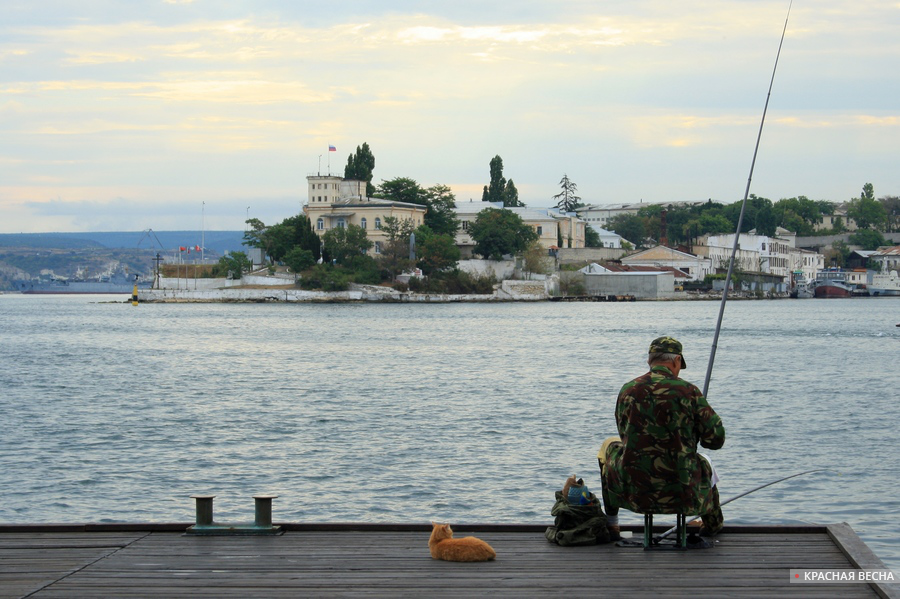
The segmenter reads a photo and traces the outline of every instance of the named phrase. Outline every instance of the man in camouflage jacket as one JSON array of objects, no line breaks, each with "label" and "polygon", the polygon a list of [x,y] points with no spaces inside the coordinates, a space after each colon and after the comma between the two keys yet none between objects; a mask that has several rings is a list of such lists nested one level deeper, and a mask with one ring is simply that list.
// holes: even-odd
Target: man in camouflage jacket
[{"label": "man in camouflage jacket", "polygon": [[711,465],[697,453],[698,445],[710,449],[721,449],[725,440],[725,430],[720,418],[696,386],[677,377],[685,366],[681,343],[670,337],[660,337],[651,343],[648,360],[650,371],[624,385],[617,398],[616,421],[620,438],[606,439],[599,455],[604,503],[613,533],[618,533],[617,518],[618,508],[622,507],[638,513],[701,515],[705,534],[715,534],[722,528],[723,520],[717,488],[713,486]]}]

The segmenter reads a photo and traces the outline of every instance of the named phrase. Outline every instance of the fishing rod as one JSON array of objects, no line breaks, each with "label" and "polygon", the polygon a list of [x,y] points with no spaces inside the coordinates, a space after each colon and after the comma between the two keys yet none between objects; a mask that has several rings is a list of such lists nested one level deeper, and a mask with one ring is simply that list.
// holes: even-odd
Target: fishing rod
[{"label": "fishing rod", "polygon": [[[762,489],[784,481],[793,478],[816,472],[832,471],[828,469],[814,469],[791,475],[769,482],[763,484],[741,493],[719,504],[723,506],[740,498]],[[669,529],[653,539],[656,542],[660,541],[672,533],[677,530],[677,526]],[[685,525],[695,521],[702,516],[697,515],[693,517],[685,522]]]},{"label": "fishing rod", "polygon": [[791,0],[785,22],[775,61],[759,128],[749,174],[737,226],[730,260],[719,311],[718,318],[703,388],[703,396],[707,396],[712,370],[717,348],[719,336],[732,275],[747,201],[760,143],[763,128],[779,59],[786,32],[792,4]]}]

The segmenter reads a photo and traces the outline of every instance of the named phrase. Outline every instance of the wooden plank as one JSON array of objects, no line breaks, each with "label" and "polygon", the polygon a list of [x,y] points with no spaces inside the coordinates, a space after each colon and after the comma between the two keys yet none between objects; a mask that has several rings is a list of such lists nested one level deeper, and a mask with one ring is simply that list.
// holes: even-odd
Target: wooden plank
[{"label": "wooden plank", "polygon": [[[827,532],[829,536],[854,567],[862,569],[886,569],[885,565],[858,536],[847,523],[841,523],[827,526]],[[900,585],[879,583],[871,583],[880,597],[887,599],[900,599]]]},{"label": "wooden plank", "polygon": [[[753,530],[721,535],[713,549],[694,551],[649,551],[605,545],[566,549],[547,542],[540,527],[501,527],[476,533],[496,548],[499,557],[490,563],[462,564],[432,560],[426,547],[430,529],[418,525],[413,529],[304,529],[276,537],[199,537],[170,532],[116,535],[115,531],[0,533],[0,594],[19,597],[35,590],[33,597],[160,597],[183,596],[209,597],[386,596],[457,596],[466,594],[517,597],[536,595],[575,595],[640,596],[658,594],[674,597],[712,596],[721,597],[781,596],[812,597],[875,597],[877,592],[865,585],[802,585],[790,583],[789,568],[854,568],[824,527],[798,527],[794,533]],[[471,534],[462,527],[455,527],[459,537]]]}]

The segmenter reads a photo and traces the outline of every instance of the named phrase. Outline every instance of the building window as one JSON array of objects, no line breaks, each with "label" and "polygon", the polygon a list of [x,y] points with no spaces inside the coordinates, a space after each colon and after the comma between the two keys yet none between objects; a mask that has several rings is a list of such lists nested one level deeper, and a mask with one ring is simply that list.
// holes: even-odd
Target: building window
[{"label": "building window", "polygon": [[467,231],[469,227],[469,221],[464,221],[461,223],[463,231]]},{"label": "building window", "polygon": [[367,229],[367,220],[364,216],[360,221],[360,225],[363,230]]},{"label": "building window", "polygon": [[373,227],[377,230],[380,230],[381,228],[381,221],[380,217],[376,217],[375,220],[375,227]]},{"label": "building window", "polygon": [[346,223],[344,218],[342,217],[338,219],[337,223],[337,227],[342,229],[346,227]]},{"label": "building window", "polygon": [[381,254],[382,247],[382,243],[380,241],[374,243],[374,248],[375,254]]},{"label": "building window", "polygon": [[319,230],[324,230],[324,221],[322,218],[318,218],[316,227],[318,231]]},{"label": "building window", "polygon": [[543,234],[542,226],[537,226],[536,229],[536,231],[539,236]]}]

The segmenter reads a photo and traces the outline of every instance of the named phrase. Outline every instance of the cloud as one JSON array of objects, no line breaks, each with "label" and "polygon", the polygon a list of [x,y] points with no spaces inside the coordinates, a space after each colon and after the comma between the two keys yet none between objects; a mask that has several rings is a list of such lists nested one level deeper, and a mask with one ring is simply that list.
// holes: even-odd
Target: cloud
[{"label": "cloud", "polygon": [[[779,2],[674,3],[646,0],[630,3],[502,1],[473,8],[476,3],[350,2],[338,10],[329,5],[270,3],[247,9],[243,3],[112,3],[107,10],[62,4],[51,14],[32,2],[2,25],[0,103],[0,182],[26,191],[34,202],[59,195],[62,202],[127,198],[137,212],[153,206],[175,210],[154,196],[229,198],[237,191],[260,199],[302,196],[305,172],[315,172],[327,143],[337,144],[341,156],[366,141],[377,155],[376,180],[408,175],[426,184],[453,181],[459,198],[479,198],[490,158],[499,153],[525,201],[544,201],[564,170],[578,182],[586,201],[625,201],[678,194],[717,197],[732,185],[719,182],[729,162],[741,162],[753,142],[786,8]],[[825,197],[838,177],[857,178],[859,169],[879,167],[870,177],[890,194],[896,181],[896,85],[891,77],[900,51],[892,36],[900,18],[896,2],[826,0],[794,6],[764,140],[774,139],[763,158],[792,166],[781,176],[793,186],[811,186],[791,193]],[[700,177],[690,175],[695,164],[715,165]],[[80,205],[86,214],[102,214],[102,205]],[[836,167],[822,173],[825,154]],[[11,196],[1,195],[3,213]]]}]

